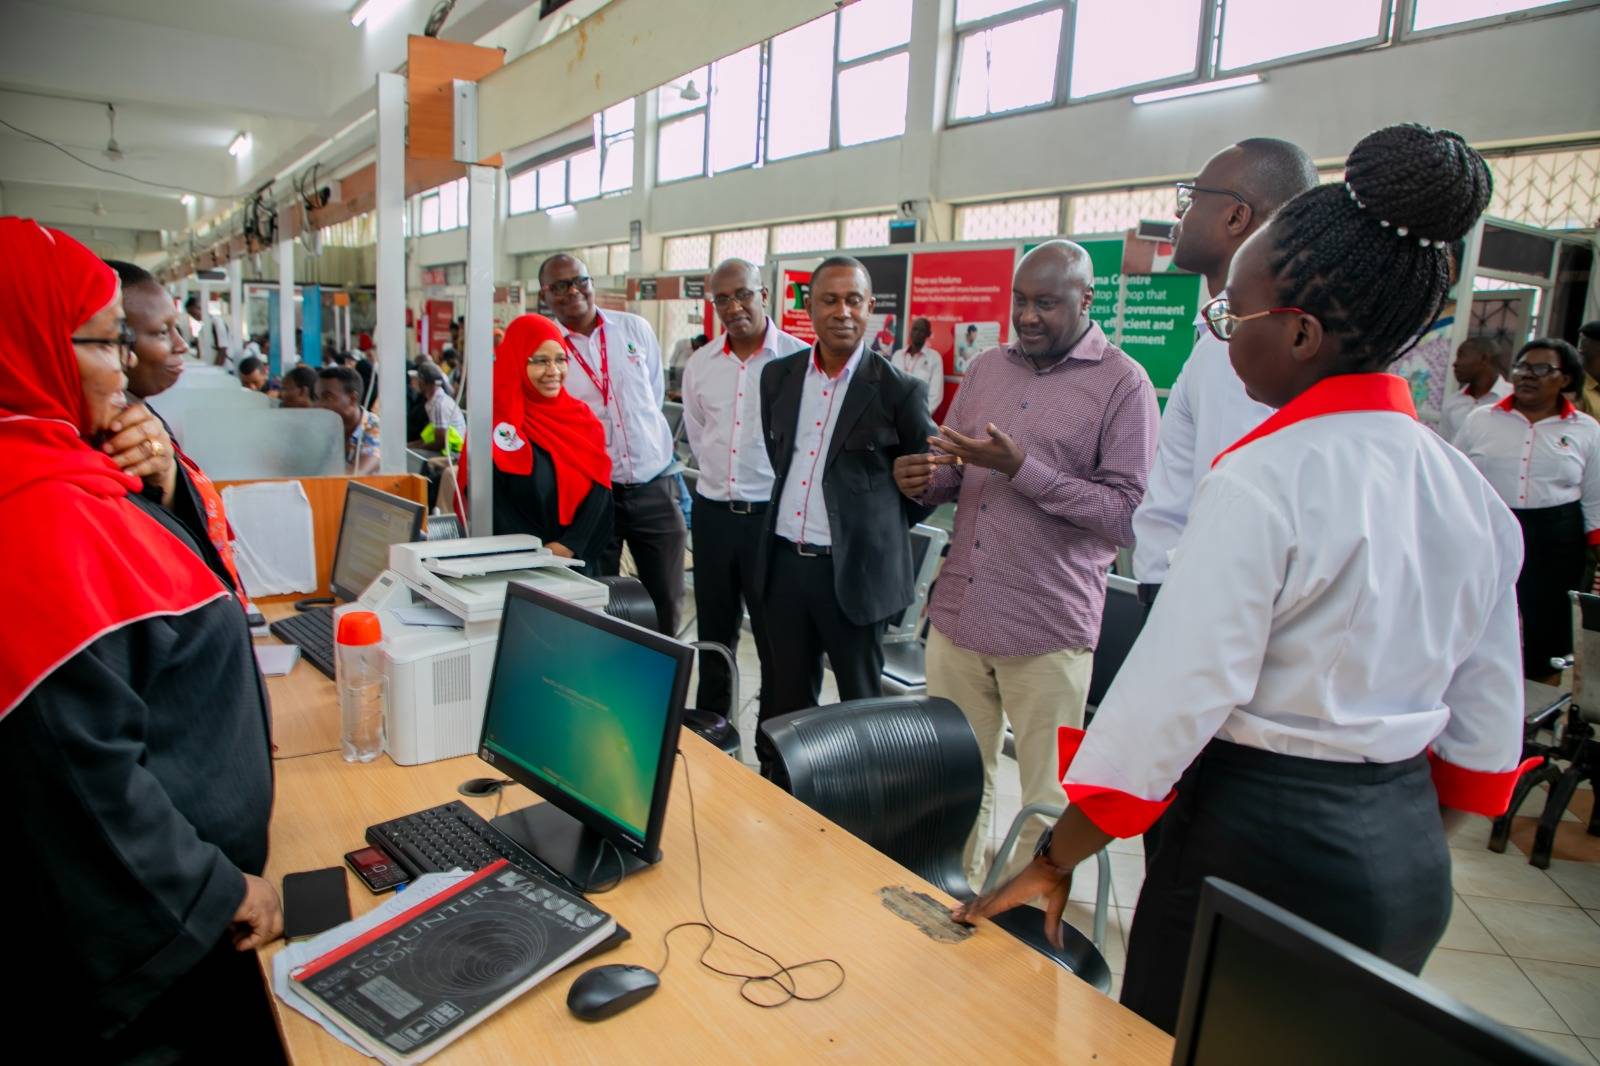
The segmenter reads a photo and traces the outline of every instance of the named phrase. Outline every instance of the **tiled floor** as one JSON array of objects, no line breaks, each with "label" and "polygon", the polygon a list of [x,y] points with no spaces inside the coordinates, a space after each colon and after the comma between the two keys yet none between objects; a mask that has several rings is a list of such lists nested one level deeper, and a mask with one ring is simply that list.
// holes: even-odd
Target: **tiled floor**
[{"label": "tiled floor", "polygon": [[[1423,973],[1423,978],[1499,1021],[1560,1052],[1582,1066],[1600,1066],[1600,864],[1553,860],[1548,872],[1533,868],[1513,845],[1502,855],[1486,850],[1490,820],[1474,817],[1451,836],[1455,900],[1450,926]],[[1104,955],[1113,974],[1112,996],[1119,995],[1125,964],[1126,939],[1144,874],[1142,842],[1134,839],[1115,842],[1108,850],[1113,871]],[[997,848],[1022,802],[1015,760],[1003,757],[997,780],[993,846]],[[1081,931],[1090,936],[1097,877],[1094,861],[1080,866],[1065,917]],[[738,651],[744,724],[753,739],[755,690],[759,673],[753,643],[747,632]],[[837,699],[831,675],[825,673],[823,703]],[[1542,810],[1542,797],[1529,799],[1524,811]]]}]

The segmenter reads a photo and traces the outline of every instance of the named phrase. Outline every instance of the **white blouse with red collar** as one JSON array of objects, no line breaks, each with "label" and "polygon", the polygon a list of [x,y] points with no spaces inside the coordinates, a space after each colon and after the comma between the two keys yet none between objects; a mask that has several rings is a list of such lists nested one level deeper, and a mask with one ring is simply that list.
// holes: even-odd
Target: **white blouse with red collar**
[{"label": "white blouse with red collar", "polygon": [[1395,762],[1428,751],[1442,804],[1496,816],[1507,806],[1521,754],[1523,690],[1514,586],[1523,558],[1519,524],[1465,458],[1416,421],[1406,381],[1388,374],[1331,377],[1302,394],[1221,455],[1197,489],[1193,510],[1155,608],[1086,733],[1062,730],[1063,784],[1070,800],[1103,830],[1122,837],[1140,833],[1161,814],[1180,775],[1213,737],[1284,754],[1334,761]]},{"label": "white blouse with red collar", "polygon": [[1453,442],[1470,459],[1508,506],[1517,509],[1540,509],[1581,501],[1589,544],[1600,544],[1600,422],[1578,410],[1563,396],[1559,415],[1532,423],[1513,407],[1512,397],[1471,412]]}]

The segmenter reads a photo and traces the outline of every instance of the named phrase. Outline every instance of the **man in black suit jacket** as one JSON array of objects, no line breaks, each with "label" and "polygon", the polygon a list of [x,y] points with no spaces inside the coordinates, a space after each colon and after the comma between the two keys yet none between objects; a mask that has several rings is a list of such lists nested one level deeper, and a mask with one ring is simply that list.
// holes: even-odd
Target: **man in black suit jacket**
[{"label": "man in black suit jacket", "polygon": [[766,593],[772,676],[763,679],[763,717],[815,706],[819,700],[823,653],[828,655],[842,701],[881,695],[882,637],[887,621],[911,604],[915,588],[908,529],[929,512],[898,493],[891,469],[897,456],[926,451],[935,428],[926,410],[925,385],[863,347],[873,303],[870,278],[864,266],[852,257],[834,256],[815,268],[807,302],[817,341],[814,349],[775,360],[764,369],[761,382],[761,409],[767,450],[775,473],[768,548]]}]

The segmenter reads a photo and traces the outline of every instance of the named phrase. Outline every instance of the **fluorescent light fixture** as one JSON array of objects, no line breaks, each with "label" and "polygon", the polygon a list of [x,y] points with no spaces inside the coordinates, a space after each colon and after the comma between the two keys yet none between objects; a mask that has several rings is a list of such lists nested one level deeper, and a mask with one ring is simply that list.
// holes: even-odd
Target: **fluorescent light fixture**
[{"label": "fluorescent light fixture", "polygon": [[553,218],[566,217],[576,214],[576,208],[570,204],[562,204],[546,209],[546,214]]},{"label": "fluorescent light fixture", "polygon": [[362,0],[351,10],[350,19],[353,26],[360,27],[370,19],[381,18],[398,5],[398,0]]},{"label": "fluorescent light fixture", "polygon": [[245,131],[239,131],[231,141],[228,147],[228,154],[236,158],[251,147],[251,134]]},{"label": "fluorescent light fixture", "polygon": [[180,198],[180,204],[185,207],[188,207],[193,205],[195,199],[193,195],[185,192]]},{"label": "fluorescent light fixture", "polygon": [[1262,83],[1264,79],[1259,73],[1252,73],[1235,77],[1187,85],[1134,95],[1131,100],[1135,104],[1143,104],[1172,99],[1216,92]]}]

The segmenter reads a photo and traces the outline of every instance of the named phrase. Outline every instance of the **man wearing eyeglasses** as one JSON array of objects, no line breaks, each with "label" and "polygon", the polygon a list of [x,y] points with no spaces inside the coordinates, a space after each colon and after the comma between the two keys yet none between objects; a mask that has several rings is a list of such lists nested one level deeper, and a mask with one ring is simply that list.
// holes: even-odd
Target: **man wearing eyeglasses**
[{"label": "man wearing eyeglasses", "polygon": [[[1157,453],[1144,498],[1133,518],[1135,575],[1140,584],[1140,599],[1147,605],[1153,603],[1187,520],[1195,489],[1219,453],[1267,418],[1272,409],[1249,398],[1229,361],[1226,341],[1207,328],[1204,315],[1196,318],[1197,342],[1170,392],[1161,420]],[[1252,137],[1213,155],[1193,181],[1177,184],[1178,225],[1174,235],[1173,263],[1180,269],[1204,275],[1209,292],[1221,300],[1209,311],[1227,314],[1223,288],[1235,251],[1289,199],[1317,185],[1316,168],[1303,150],[1287,141]]]},{"label": "man wearing eyeglasses", "polygon": [[[780,330],[767,313],[768,294],[755,263],[731,258],[718,266],[708,279],[707,294],[725,333],[697,349],[688,359],[683,374],[684,424],[699,473],[693,496],[692,543],[696,562],[694,591],[699,638],[737,649],[744,609],[748,608],[764,684],[770,668],[764,605],[762,555],[774,478],[764,441],[760,407],[760,386],[763,369],[776,359],[809,349],[807,343]],[[696,708],[732,716],[739,709],[732,706],[728,669],[719,656],[702,656]]]},{"label": "man wearing eyeglasses", "polygon": [[656,608],[659,630],[669,635],[677,634],[684,590],[684,564],[687,530],[677,495],[672,431],[662,411],[666,391],[661,351],[652,329],[642,317],[618,311],[600,312],[594,302],[592,281],[585,263],[562,253],[545,260],[538,273],[542,294],[562,331],[572,368],[565,381],[567,392],[589,405],[604,428],[607,448],[613,464],[614,538],[601,557],[602,574],[618,575],[624,543]]}]

